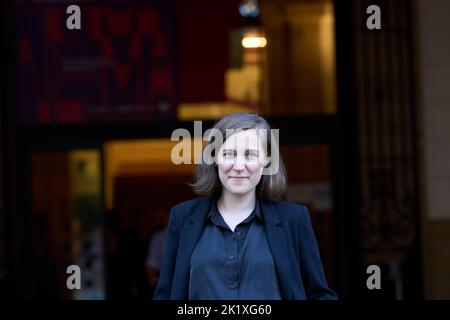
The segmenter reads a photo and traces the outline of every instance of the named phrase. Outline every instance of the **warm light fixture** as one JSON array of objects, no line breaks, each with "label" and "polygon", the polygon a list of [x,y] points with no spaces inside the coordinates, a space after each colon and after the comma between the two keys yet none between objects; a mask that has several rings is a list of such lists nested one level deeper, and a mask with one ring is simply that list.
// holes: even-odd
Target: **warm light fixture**
[{"label": "warm light fixture", "polygon": [[248,36],[244,36],[241,43],[244,48],[263,48],[267,45],[267,41],[265,37],[261,36],[250,35]]}]

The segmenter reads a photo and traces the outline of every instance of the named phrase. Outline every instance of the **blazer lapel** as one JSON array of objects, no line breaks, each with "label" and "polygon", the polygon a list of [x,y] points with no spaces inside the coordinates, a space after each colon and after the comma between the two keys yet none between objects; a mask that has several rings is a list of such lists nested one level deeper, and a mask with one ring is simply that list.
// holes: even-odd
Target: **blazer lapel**
[{"label": "blazer lapel", "polygon": [[290,300],[294,298],[292,287],[292,275],[288,252],[287,250],[288,246],[287,239],[284,231],[281,226],[279,218],[276,211],[270,202],[261,201],[260,204],[262,210],[266,231],[267,239],[270,247],[274,262],[278,280],[283,299]]},{"label": "blazer lapel", "polygon": [[188,299],[189,274],[190,266],[190,259],[195,246],[197,242],[200,238],[204,229],[206,216],[210,209],[212,198],[205,198],[198,206],[191,209],[190,216],[187,220],[181,231],[179,241],[179,247],[177,256],[175,273],[178,280],[174,283],[174,287],[172,289],[173,297],[171,298],[181,300]]}]

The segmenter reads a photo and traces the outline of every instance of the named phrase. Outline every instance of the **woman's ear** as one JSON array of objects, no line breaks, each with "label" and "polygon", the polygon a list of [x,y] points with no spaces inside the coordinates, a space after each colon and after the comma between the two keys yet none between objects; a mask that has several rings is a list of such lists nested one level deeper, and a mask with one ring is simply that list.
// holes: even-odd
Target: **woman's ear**
[{"label": "woman's ear", "polygon": [[270,158],[266,157],[265,156],[263,163],[263,167],[265,168],[269,166],[270,164]]}]

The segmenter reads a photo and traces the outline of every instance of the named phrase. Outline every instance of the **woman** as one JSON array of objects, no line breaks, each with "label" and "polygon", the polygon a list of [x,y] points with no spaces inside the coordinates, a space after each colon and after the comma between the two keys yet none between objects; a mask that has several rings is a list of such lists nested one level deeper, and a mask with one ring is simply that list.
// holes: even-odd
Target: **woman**
[{"label": "woman", "polygon": [[154,295],[155,299],[173,299],[177,300],[196,299],[206,300],[211,299],[226,300],[337,299],[336,294],[328,288],[309,214],[306,207],[280,200],[286,186],[286,176],[284,166],[279,156],[276,162],[277,170],[264,170],[274,165],[273,159],[278,150],[277,145],[272,141],[270,127],[265,119],[255,114],[237,113],[226,116],[216,123],[213,130],[226,139],[217,143],[217,136],[206,144],[205,149],[215,141],[217,147],[213,161],[197,165],[193,186],[195,193],[204,196],[175,205],[170,212],[167,242],[159,280]]}]

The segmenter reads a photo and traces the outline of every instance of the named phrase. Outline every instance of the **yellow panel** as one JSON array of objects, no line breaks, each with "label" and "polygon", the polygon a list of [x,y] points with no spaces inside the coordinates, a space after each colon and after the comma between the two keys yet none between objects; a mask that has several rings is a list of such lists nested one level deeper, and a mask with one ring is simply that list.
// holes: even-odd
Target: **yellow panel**
[{"label": "yellow panel", "polygon": [[225,102],[218,102],[216,103],[212,102],[210,103],[195,103],[183,104],[179,105],[178,110],[178,118],[183,121],[194,120],[214,120],[219,119],[228,114],[238,112],[254,112],[259,111],[252,108],[236,104]]},{"label": "yellow panel", "polygon": [[[176,165],[172,163],[171,158],[172,149],[179,141],[172,141],[165,139],[153,139],[151,140],[112,141],[105,143],[104,147],[105,161],[105,205],[107,209],[111,209],[113,204],[114,184],[113,186],[114,178],[119,175],[167,175],[167,176],[192,174],[194,164],[184,164]],[[196,151],[198,155],[202,150],[194,150],[194,140],[191,140],[191,154],[192,162]]]}]

